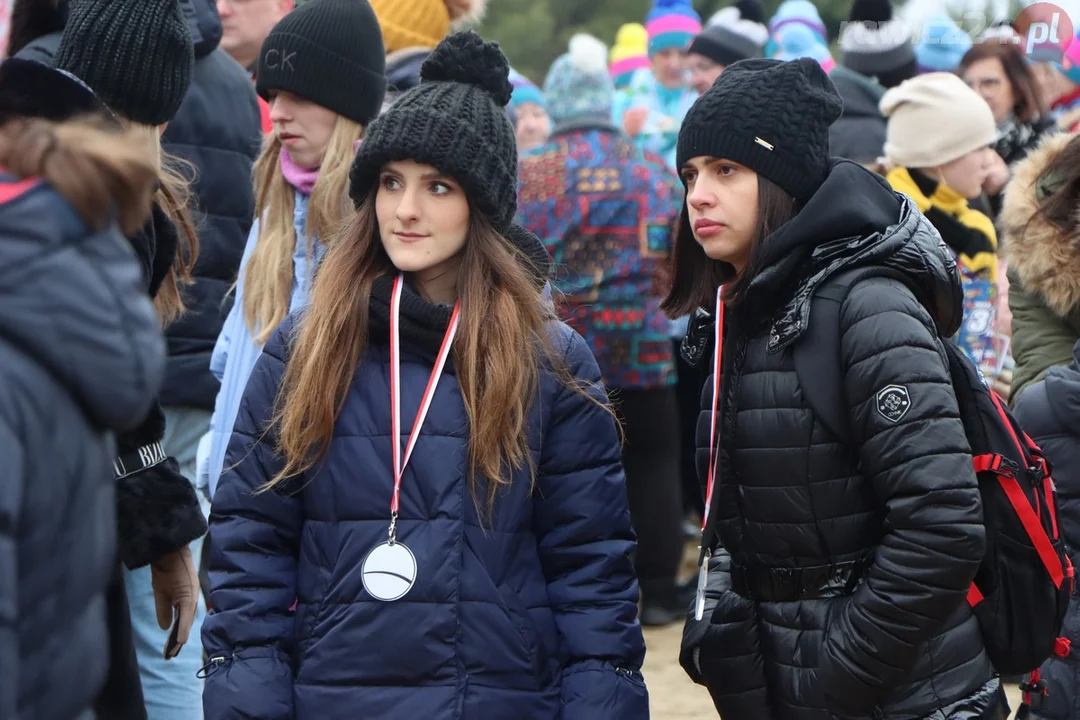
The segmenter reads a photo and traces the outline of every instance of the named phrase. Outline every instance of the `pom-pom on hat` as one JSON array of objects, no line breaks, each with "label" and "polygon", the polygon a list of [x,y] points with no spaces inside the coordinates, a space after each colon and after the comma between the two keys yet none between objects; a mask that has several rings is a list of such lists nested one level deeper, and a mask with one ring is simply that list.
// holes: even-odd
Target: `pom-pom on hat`
[{"label": "pom-pom on hat", "polygon": [[262,98],[269,101],[271,91],[284,91],[293,93],[345,117],[365,125],[379,114],[386,91],[386,62],[379,25],[373,10],[366,0],[310,0],[286,15],[274,26],[261,48],[256,76],[256,88]]},{"label": "pom-pom on hat", "polygon": [[454,28],[478,22],[483,17],[486,7],[486,0],[370,0],[381,26],[386,54],[413,47],[432,49]]},{"label": "pom-pom on hat", "polygon": [[616,34],[615,45],[611,48],[609,58],[609,71],[617,90],[627,86],[634,71],[651,66],[648,55],[648,33],[644,26],[638,23],[629,23],[621,26]]},{"label": "pom-pom on hat", "polygon": [[841,64],[850,69],[867,77],[877,78],[886,87],[894,86],[915,75],[917,67],[914,48],[911,41],[910,30],[906,23],[893,17],[893,9],[889,0],[854,0],[848,20],[840,34]]},{"label": "pom-pom on hat", "polygon": [[687,48],[692,39],[701,32],[702,28],[700,16],[692,7],[690,0],[654,0],[654,5],[647,15],[645,25],[649,37],[648,52],[650,56],[667,49],[674,48],[683,49]]},{"label": "pom-pom on hat", "polygon": [[944,72],[952,72],[957,68],[964,55],[971,47],[973,43],[966,31],[959,27],[953,19],[946,14],[932,16],[924,21],[920,37],[915,47],[919,73]]},{"label": "pom-pom on hat", "polygon": [[517,173],[517,153],[514,130],[505,111],[513,92],[507,59],[496,43],[486,42],[473,31],[451,34],[435,48],[422,67],[420,84],[401,95],[385,113],[371,123],[350,170],[350,196],[357,207],[375,190],[382,167],[388,162],[407,159],[433,166],[459,183],[476,210],[486,216],[498,231],[507,233],[516,212]]},{"label": "pom-pom on hat", "polygon": [[107,107],[131,121],[142,125],[159,126],[171,120],[179,109],[190,85],[194,60],[193,42],[178,0],[70,0],[68,20],[55,59],[55,67],[71,73],[87,84]]},{"label": "pom-pom on hat", "polygon": [[585,118],[610,120],[614,102],[615,88],[606,68],[607,47],[598,39],[588,34],[577,34],[569,41],[568,52],[556,59],[549,70],[544,83],[545,105],[553,122],[558,124]]}]

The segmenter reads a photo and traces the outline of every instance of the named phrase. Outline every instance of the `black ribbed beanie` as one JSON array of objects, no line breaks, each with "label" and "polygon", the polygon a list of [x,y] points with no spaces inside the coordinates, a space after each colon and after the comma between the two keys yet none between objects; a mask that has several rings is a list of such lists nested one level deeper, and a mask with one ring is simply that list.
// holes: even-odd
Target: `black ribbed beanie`
[{"label": "black ribbed beanie", "polygon": [[833,84],[818,62],[806,57],[794,60],[747,59],[728,66],[713,86],[702,95],[687,113],[678,135],[677,164],[680,169],[689,159],[700,156],[723,158],[742,164],[771,181],[798,201],[806,201],[823,182],[828,172],[829,156],[829,128],[841,114],[844,105]]},{"label": "black ribbed beanie", "polygon": [[507,59],[496,43],[486,42],[473,31],[451,34],[437,46],[422,66],[420,84],[401,95],[387,111],[370,125],[350,171],[350,195],[358,206],[371,192],[385,162],[409,159],[433,166],[456,180],[479,211],[485,215],[501,233],[507,234],[516,211],[517,173],[517,152],[514,131],[505,110],[512,93]]},{"label": "black ribbed beanie", "polygon": [[366,0],[310,0],[289,13],[276,24],[262,45],[256,73],[256,85],[259,95],[268,101],[273,90],[290,92],[366,126],[379,114],[386,90],[384,45],[380,27],[374,11]]},{"label": "black ribbed beanie", "polygon": [[68,21],[55,59],[55,66],[76,76],[86,83],[110,109],[136,123],[151,126],[159,126],[171,120],[179,109],[190,85],[194,60],[193,43],[187,23],[177,0],[70,0]]}]

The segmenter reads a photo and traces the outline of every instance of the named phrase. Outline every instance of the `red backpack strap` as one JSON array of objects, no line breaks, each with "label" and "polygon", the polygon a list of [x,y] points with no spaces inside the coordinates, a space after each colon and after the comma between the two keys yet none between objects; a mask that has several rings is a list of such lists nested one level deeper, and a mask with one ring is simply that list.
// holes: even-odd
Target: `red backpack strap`
[{"label": "red backpack strap", "polygon": [[18,198],[37,185],[41,182],[40,178],[32,177],[21,180],[11,179],[0,179],[0,205],[6,204]]}]

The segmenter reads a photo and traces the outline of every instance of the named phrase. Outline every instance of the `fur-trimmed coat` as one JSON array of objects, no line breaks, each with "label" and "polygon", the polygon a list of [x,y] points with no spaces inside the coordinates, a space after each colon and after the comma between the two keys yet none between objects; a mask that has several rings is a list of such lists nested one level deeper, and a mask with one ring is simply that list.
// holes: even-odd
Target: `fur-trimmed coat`
[{"label": "fur-trimmed coat", "polygon": [[1074,345],[1080,338],[1080,233],[1065,234],[1036,212],[1038,207],[1037,189],[1038,181],[1054,158],[1077,136],[1073,134],[1049,135],[1027,158],[1013,166],[1013,177],[1006,189],[1001,213],[998,220],[1004,239],[1004,252],[1009,268],[1009,303],[1012,314],[1012,350],[1016,365],[1013,380],[1011,402],[1015,402],[1029,385],[1044,377],[1049,368],[1071,363]]}]

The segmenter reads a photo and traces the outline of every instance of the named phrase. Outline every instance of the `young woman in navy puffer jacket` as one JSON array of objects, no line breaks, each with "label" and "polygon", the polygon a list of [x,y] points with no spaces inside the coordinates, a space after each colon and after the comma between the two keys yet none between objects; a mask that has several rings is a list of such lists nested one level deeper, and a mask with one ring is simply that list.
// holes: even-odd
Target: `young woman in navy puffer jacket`
[{"label": "young woman in navy puffer jacket", "polygon": [[246,388],[212,510],[210,576],[214,613],[203,625],[208,661],[204,706],[207,719],[315,720],[362,717],[480,720],[640,720],[648,717],[648,698],[640,671],[645,649],[637,615],[638,588],[629,557],[634,545],[626,502],[618,431],[599,382],[599,370],[583,339],[554,318],[541,296],[549,261],[539,240],[514,224],[517,152],[504,108],[511,94],[506,60],[497,46],[465,32],[445,39],[424,65],[421,82],[372,123],[351,170],[350,193],[358,213],[330,247],[315,278],[310,307],[286,321],[267,345]]}]

